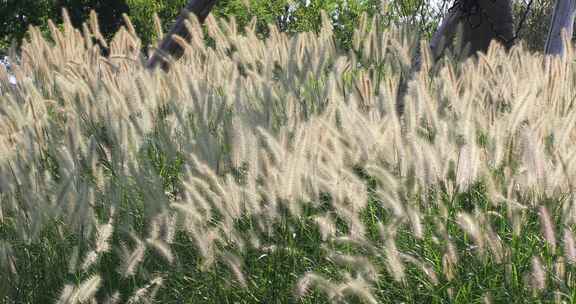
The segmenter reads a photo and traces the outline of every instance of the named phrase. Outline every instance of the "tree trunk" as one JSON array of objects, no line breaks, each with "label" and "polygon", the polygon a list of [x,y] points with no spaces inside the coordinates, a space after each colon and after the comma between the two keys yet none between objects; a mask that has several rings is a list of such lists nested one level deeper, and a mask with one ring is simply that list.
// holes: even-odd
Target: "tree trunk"
[{"label": "tree trunk", "polygon": [[441,24],[436,31],[433,36],[430,42],[430,49],[431,49],[433,58],[435,61],[439,59],[441,55],[447,46],[453,39],[457,29],[459,23],[462,18],[463,14],[460,10],[454,9],[456,10],[449,11],[447,16],[443,19]]},{"label": "tree trunk", "polygon": [[[455,0],[453,5],[432,38],[430,45],[434,61],[438,60],[447,48],[451,48],[462,58],[466,58],[480,52],[486,52],[493,39],[500,42],[507,48],[511,47],[515,40],[512,0]],[[404,109],[404,98],[407,92],[409,79],[420,69],[420,58],[415,58],[408,80],[405,78],[400,81],[396,104],[397,113],[402,116]],[[459,39],[458,43],[453,43],[457,35]]]},{"label": "tree trunk", "polygon": [[182,48],[171,38],[174,34],[182,37],[188,41],[190,39],[190,35],[185,26],[185,22],[191,12],[196,15],[200,22],[203,22],[208,15],[215,4],[216,4],[217,0],[190,0],[176,21],[170,32],[166,35],[153,55],[149,60],[147,64],[147,68],[154,69],[160,64],[161,68],[166,71],[169,69],[169,57],[178,58],[182,56],[183,52]]},{"label": "tree trunk", "polygon": [[480,52],[486,52],[492,40],[496,40],[508,48],[514,43],[514,24],[511,0],[456,0],[452,8],[443,22],[434,35],[430,45],[436,60],[441,55],[446,47],[449,46],[458,31],[458,27],[461,27],[461,39],[460,44],[462,48],[456,51],[465,58]]},{"label": "tree trunk", "polygon": [[555,6],[545,47],[545,53],[551,55],[559,55],[563,56],[565,54],[564,45],[564,40],[561,34],[564,32],[568,39],[572,39],[574,22],[576,11],[576,0],[557,0]]}]

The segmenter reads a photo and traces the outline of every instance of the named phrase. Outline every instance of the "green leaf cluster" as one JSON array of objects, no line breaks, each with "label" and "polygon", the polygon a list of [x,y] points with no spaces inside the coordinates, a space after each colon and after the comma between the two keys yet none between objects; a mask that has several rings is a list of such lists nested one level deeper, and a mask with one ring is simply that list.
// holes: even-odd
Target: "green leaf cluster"
[{"label": "green leaf cluster", "polygon": [[[154,26],[154,16],[157,15],[163,22],[163,28],[166,32],[188,0],[4,0],[0,13],[0,54],[13,44],[18,44],[25,36],[29,25],[34,25],[46,29],[48,20],[52,19],[58,24],[62,22],[62,9],[67,9],[73,24],[79,27],[87,18],[92,9],[97,12],[102,33],[109,38],[123,23],[122,14],[128,14],[145,46],[154,43],[158,38]],[[386,5],[381,0],[220,0],[213,12],[216,17],[235,18],[241,29],[255,18],[258,33],[262,38],[267,35],[271,24],[279,27],[281,31],[289,32],[318,31],[321,25],[321,12],[325,11],[333,23],[336,41],[346,48],[350,46],[354,27],[358,24],[360,16],[365,13],[371,16],[378,14],[385,16],[388,22],[404,20],[406,16],[415,14],[427,0],[408,0],[394,1],[393,5]]]}]

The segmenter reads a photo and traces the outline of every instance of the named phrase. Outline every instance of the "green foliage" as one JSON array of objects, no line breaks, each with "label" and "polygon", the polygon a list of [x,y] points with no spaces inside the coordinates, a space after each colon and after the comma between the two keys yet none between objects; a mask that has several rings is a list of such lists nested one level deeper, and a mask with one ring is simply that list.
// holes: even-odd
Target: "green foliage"
[{"label": "green foliage", "polygon": [[144,45],[154,44],[158,39],[155,27],[154,20],[155,16],[158,16],[164,23],[163,29],[166,33],[188,0],[125,0],[129,8],[129,15],[139,35],[142,39]]},{"label": "green foliage", "polygon": [[[362,14],[366,13],[370,16],[374,15],[378,10],[379,1],[373,0],[332,0],[328,1],[320,0],[309,1],[305,0],[292,1],[282,0],[221,0],[212,13],[217,17],[233,18],[237,21],[240,29],[245,28],[254,18],[256,22],[257,33],[261,38],[268,35],[270,25],[276,25],[283,31],[291,33],[313,31],[318,31],[321,26],[321,11],[326,12],[330,17],[335,28],[336,40],[349,48],[354,27]],[[152,18],[156,13],[164,22],[164,31],[168,30],[171,24],[186,1],[182,0],[164,1],[140,0],[127,0],[130,10],[130,15],[134,23],[145,43],[155,41]]]},{"label": "green foliage", "polygon": [[258,33],[263,37],[267,35],[269,25],[276,25],[282,31],[290,33],[307,32],[318,32],[322,24],[321,12],[325,12],[329,18],[334,28],[336,42],[345,49],[351,48],[352,34],[360,22],[360,18],[364,13],[370,17],[381,16],[380,21],[388,26],[392,24],[401,24],[413,26],[418,30],[414,32],[421,32],[430,33],[435,24],[439,22],[440,12],[431,9],[430,4],[427,0],[407,0],[393,1],[389,4],[379,0],[273,0],[269,1],[263,0],[222,0],[214,11],[215,15],[226,18],[234,17],[242,27],[255,18],[257,22]]},{"label": "green foliage", "polygon": [[48,19],[53,17],[52,13],[53,7],[49,0],[8,0],[6,1],[1,1],[2,9],[0,9],[0,52],[8,48],[14,40],[18,41],[22,39],[29,25],[45,25]]},{"label": "green foliage", "polygon": [[96,10],[98,13],[101,32],[108,38],[117,31],[122,22],[121,14],[129,12],[124,0],[61,0],[57,1],[45,0],[6,0],[2,5],[2,10],[0,10],[0,51],[5,50],[13,44],[18,45],[25,36],[29,26],[38,26],[46,32],[48,28],[48,20],[51,19],[57,24],[62,24],[62,9],[66,8],[73,24],[78,28],[87,19],[91,10]]},{"label": "green foliage", "polygon": [[[326,12],[332,22],[337,43],[347,49],[351,47],[352,34],[359,21],[360,16],[365,13],[369,16],[381,16],[380,22],[388,26],[395,24],[403,24],[413,28],[424,37],[429,37],[434,31],[444,12],[451,4],[450,0],[437,1],[438,5],[433,8],[428,0],[404,0],[384,2],[379,0],[220,0],[213,12],[216,17],[235,18],[241,30],[255,17],[257,33],[261,38],[269,35],[269,25],[277,25],[282,31],[293,33],[319,30],[321,25],[321,11]],[[38,0],[6,0],[5,9],[0,10],[0,52],[5,51],[13,42],[18,44],[25,35],[29,25],[39,26],[47,30],[47,19],[53,19],[57,24],[62,22],[61,9],[66,7],[75,26],[79,27],[87,17],[90,10],[94,9],[98,13],[101,30],[105,37],[110,38],[124,22],[121,17],[124,12],[129,15],[145,47],[151,44],[155,44],[158,39],[153,16],[158,15],[163,25],[163,32],[167,31],[188,0],[62,0],[58,1]],[[532,50],[541,49],[546,33],[547,22],[541,22],[549,19],[550,0],[533,0],[532,8],[523,27],[521,36]],[[517,19],[522,17],[529,1],[514,2]]]},{"label": "green foliage", "polygon": [[[213,12],[216,17],[235,18],[242,30],[254,17],[256,21],[257,33],[261,38],[269,34],[269,25],[276,25],[283,31],[291,33],[313,31],[319,31],[321,24],[321,12],[324,11],[330,18],[334,27],[336,41],[346,48],[350,47],[353,31],[361,15],[365,13],[370,16],[381,15],[386,23],[405,21],[425,10],[427,3],[423,0],[410,0],[394,1],[392,6],[381,7],[381,0],[231,0],[220,0]],[[154,44],[157,40],[154,19],[157,14],[162,21],[164,33],[168,30],[186,3],[186,0],[63,0],[55,2],[50,1],[8,0],[8,9],[0,12],[0,38],[0,49],[6,49],[12,41],[19,42],[25,35],[28,25],[46,27],[48,18],[54,20],[57,24],[62,22],[61,9],[66,8],[69,12],[73,24],[78,27],[86,20],[90,10],[94,9],[98,13],[101,30],[105,37],[110,38],[123,23],[121,15],[126,12],[130,17],[144,45]],[[427,24],[434,19],[418,18],[423,20],[420,25]]]}]

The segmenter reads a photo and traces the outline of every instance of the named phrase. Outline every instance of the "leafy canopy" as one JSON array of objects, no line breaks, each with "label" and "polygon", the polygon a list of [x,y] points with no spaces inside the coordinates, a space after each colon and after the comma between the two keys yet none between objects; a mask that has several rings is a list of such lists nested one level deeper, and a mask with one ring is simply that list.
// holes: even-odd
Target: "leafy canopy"
[{"label": "leafy canopy", "polygon": [[[423,12],[428,12],[428,0],[406,0],[394,1],[389,5],[384,5],[382,0],[220,0],[213,13],[216,17],[235,18],[241,29],[255,17],[257,21],[257,34],[262,37],[268,34],[268,24],[275,24],[283,31],[288,32],[319,31],[321,24],[321,12],[325,11],[333,23],[336,40],[347,49],[350,45],[353,31],[363,13],[372,16],[378,14],[385,16],[386,22],[424,20],[429,24],[430,18],[413,18]],[[163,22],[164,31],[167,31],[188,0],[15,0],[7,0],[4,10],[0,10],[0,54],[14,43],[19,44],[26,34],[28,28],[31,24],[47,30],[47,20],[52,19],[57,24],[62,24],[61,9],[66,8],[74,25],[79,27],[83,21],[88,19],[89,12],[93,9],[97,12],[102,33],[109,39],[122,24],[122,14],[128,14],[136,28],[145,46],[154,43],[158,38],[155,33],[153,18],[156,13]]]}]

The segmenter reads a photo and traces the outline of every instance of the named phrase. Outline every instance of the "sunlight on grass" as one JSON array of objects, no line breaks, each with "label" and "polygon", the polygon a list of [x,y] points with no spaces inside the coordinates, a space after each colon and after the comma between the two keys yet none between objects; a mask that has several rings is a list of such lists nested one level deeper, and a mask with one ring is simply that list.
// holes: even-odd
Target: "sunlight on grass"
[{"label": "sunlight on grass", "polygon": [[450,56],[433,65],[424,43],[422,69],[409,85],[403,118],[396,115],[395,102],[399,79],[410,71],[412,52],[420,46],[406,30],[384,31],[365,17],[354,35],[353,50],[347,54],[336,47],[328,21],[321,32],[288,36],[271,27],[270,38],[258,40],[253,27],[239,30],[234,22],[208,18],[204,32],[196,20],[190,20],[191,43],[179,40],[187,52],[167,73],[146,70],[140,42],[132,27],[122,28],[108,44],[111,55],[103,58],[93,39],[102,39],[94,22],[76,30],[67,22],[61,30],[52,25],[50,38],[33,29],[22,47],[20,63],[11,66],[18,85],[10,84],[9,74],[0,66],[0,271],[0,295],[4,303],[291,303],[444,303],[501,302],[511,299],[520,302],[575,302],[573,271],[576,253],[573,231],[576,217],[573,192],[576,170],[574,101],[576,77],[572,58],[548,58],[516,47],[508,53],[496,45],[476,59],[456,64]]}]

